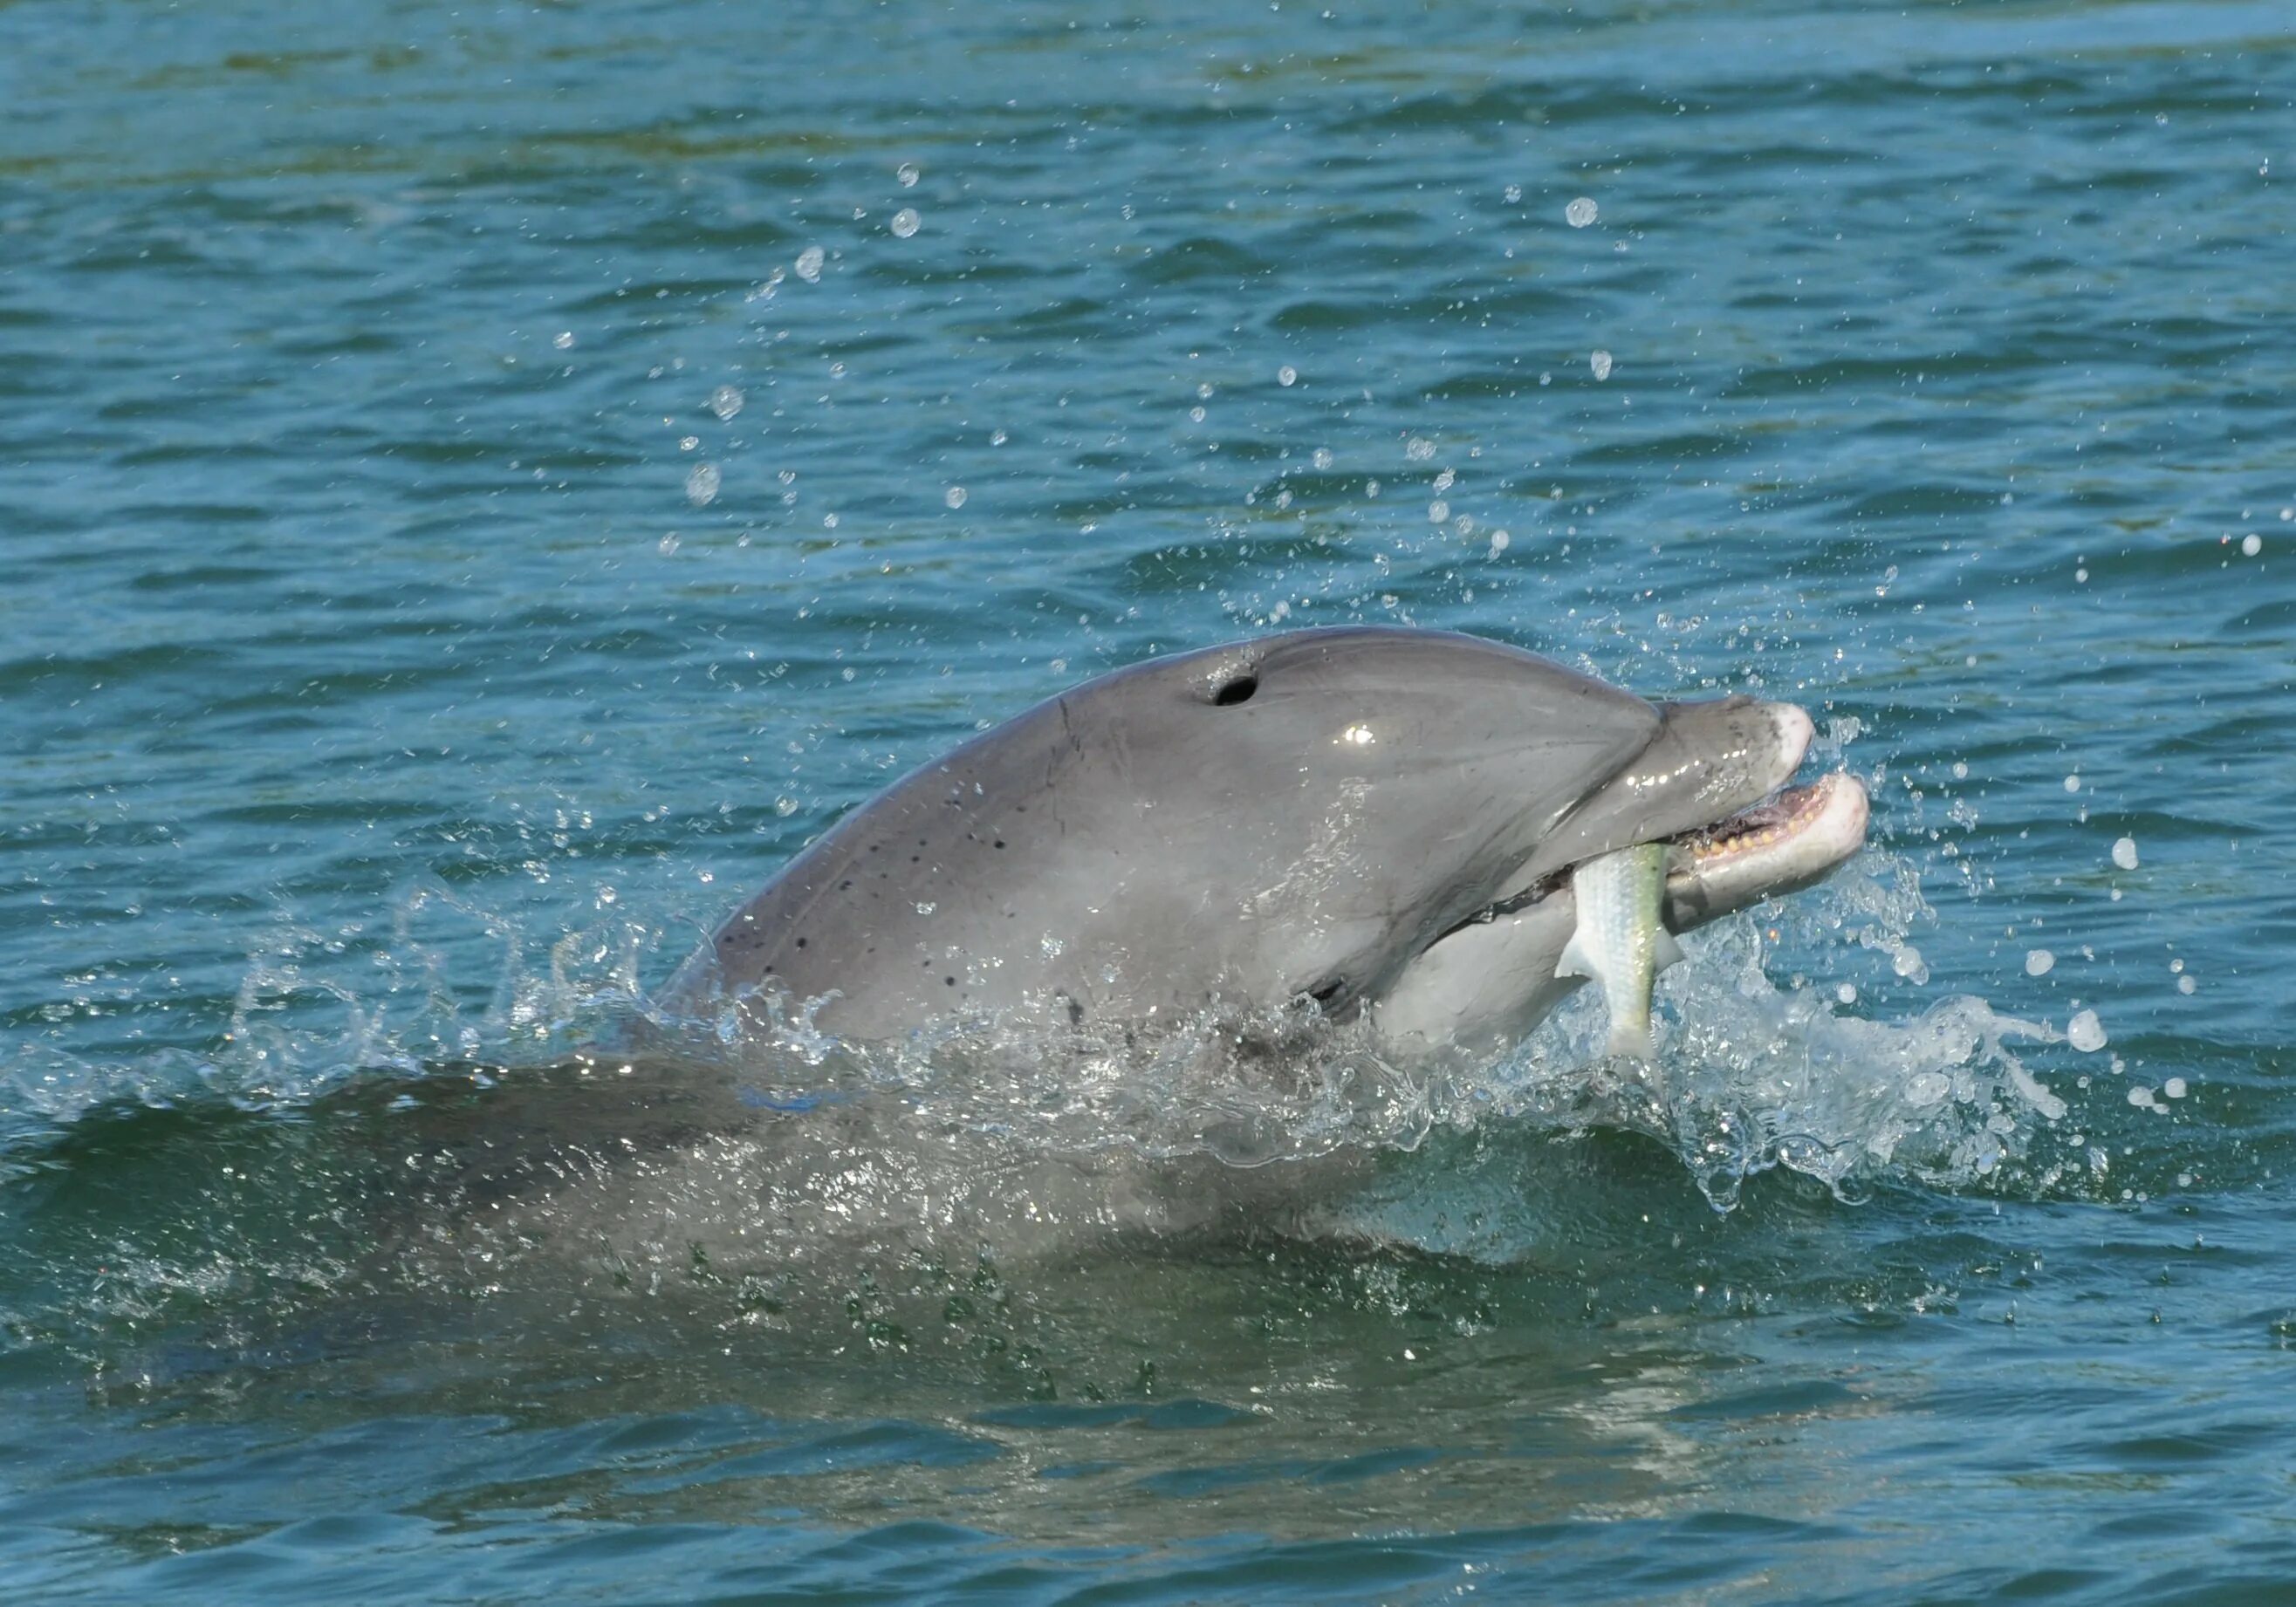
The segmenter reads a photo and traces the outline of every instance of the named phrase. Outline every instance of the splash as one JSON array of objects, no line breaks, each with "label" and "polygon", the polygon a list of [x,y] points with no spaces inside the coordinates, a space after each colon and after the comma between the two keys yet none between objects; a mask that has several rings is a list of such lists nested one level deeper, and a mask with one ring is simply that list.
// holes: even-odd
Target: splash
[{"label": "splash", "polygon": [[1729,1209],[1747,1178],[1780,1165],[1811,1177],[1842,1195],[1895,1180],[1956,1191],[1980,1184],[2029,1154],[2040,1132],[2065,1113],[2064,1103],[2030,1073],[2008,1045],[2055,1039],[2049,1028],[2000,1014],[1980,998],[1946,997],[1907,1021],[1881,1021],[1847,1013],[1836,991],[1808,984],[1781,988],[1767,974],[1765,931],[1751,914],[1740,914],[1687,940],[1685,963],[1662,978],[1658,995],[1666,1018],[1654,1062],[1645,1066],[1600,1059],[1605,1018],[1598,1002],[1581,993],[1562,1007],[1496,1076],[1494,1104],[1509,1114],[1572,1128],[1617,1127],[1646,1133],[1669,1146],[1717,1208]]},{"label": "splash", "polygon": [[[1745,1179],[1780,1166],[1810,1176],[1843,1196],[1896,1181],[1953,1190],[1996,1185],[2035,1154],[2038,1138],[2065,1110],[2010,1048],[2059,1036],[1971,997],[1945,998],[1906,1021],[1864,1019],[1841,1005],[1856,990],[1770,974],[1788,950],[1813,971],[1848,947],[1889,954],[1903,977],[1910,929],[1931,915],[1909,864],[1872,850],[1832,882],[1769,913],[1776,927],[1741,914],[1691,937],[1687,961],[1660,980],[1656,1060],[1644,1065],[1604,1057],[1602,1004],[1582,989],[1513,1054],[1494,1063],[1398,1062],[1366,1027],[1302,1010],[1208,1011],[1155,1033],[1017,1027],[993,1018],[957,1019],[898,1046],[846,1045],[818,1029],[811,1008],[778,997],[717,998],[673,1014],[646,994],[640,974],[662,947],[660,932],[627,919],[537,941],[520,922],[430,884],[400,900],[384,933],[328,932],[283,920],[250,961],[219,1044],[106,1068],[52,1052],[8,1068],[12,1119],[0,1158],[23,1157],[94,1107],[212,1100],[251,1111],[302,1111],[362,1080],[489,1082],[577,1062],[662,1084],[693,1078],[723,1089],[783,1146],[748,1158],[750,1172],[798,1167],[806,1146],[783,1142],[810,1117],[848,1144],[912,1158],[901,1187],[921,1196],[983,1193],[958,1174],[1053,1168],[1086,1185],[1071,1201],[1083,1219],[1093,1177],[1303,1171],[1324,1161],[1336,1173],[1419,1150],[1432,1131],[1505,1124],[1570,1135],[1610,1127],[1646,1134],[1668,1146],[1718,1209],[1731,1209]],[[1281,1190],[1274,1174],[1243,1193]],[[493,974],[482,996],[466,979]]]},{"label": "splash", "polygon": [[401,896],[382,922],[323,927],[283,910],[249,954],[219,1029],[205,1046],[165,1046],[124,1059],[93,1055],[37,1041],[16,1046],[0,1067],[0,1176],[90,1112],[210,1102],[245,1111],[290,1111],[308,1107],[360,1078],[421,1078],[445,1064],[539,1065],[616,1036],[646,1008],[639,975],[660,934],[638,920],[614,920],[537,942],[524,922],[429,881]]},{"label": "splash", "polygon": [[988,1018],[954,1021],[903,1045],[860,1050],[822,1037],[807,1010],[781,998],[720,1000],[686,1027],[749,1074],[778,1064],[786,1075],[755,1096],[776,1108],[896,1092],[914,1122],[1089,1167],[1099,1157],[1177,1162],[1203,1157],[1233,1169],[1417,1151],[1433,1130],[1509,1123],[1569,1134],[1618,1127],[1654,1136],[1673,1152],[1717,1209],[1730,1209],[1747,1178],[1781,1166],[1816,1178],[1844,1198],[1892,1181],[1953,1190],[2000,1184],[2067,1109],[2021,1062],[2012,1045],[2062,1041],[2052,1028],[1999,1013],[1980,997],[1946,997],[1907,1021],[1878,1021],[1849,1013],[1857,988],[1771,976],[1783,944],[1808,960],[1849,947],[1886,954],[1897,976],[1926,980],[1908,931],[1931,915],[1909,863],[1870,849],[1833,883],[1769,912],[1777,927],[1743,912],[1686,939],[1687,962],[1662,978],[1657,1058],[1647,1063],[1607,1057],[1603,1003],[1581,989],[1513,1053],[1493,1063],[1399,1062],[1365,1024],[1326,1021],[1311,1009],[1204,1012],[1155,1033],[1056,1031]]}]

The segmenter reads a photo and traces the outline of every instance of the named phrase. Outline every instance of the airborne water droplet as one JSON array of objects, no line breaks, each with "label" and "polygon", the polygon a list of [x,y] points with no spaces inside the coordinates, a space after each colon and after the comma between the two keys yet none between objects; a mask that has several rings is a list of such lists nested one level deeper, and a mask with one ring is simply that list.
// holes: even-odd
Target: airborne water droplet
[{"label": "airborne water droplet", "polygon": [[2025,968],[2028,975],[2037,977],[2046,975],[2054,967],[2056,959],[2052,952],[2045,948],[2036,948],[2029,951],[2025,963]]},{"label": "airborne water droplet", "polygon": [[1590,365],[1597,381],[1607,381],[1612,372],[1613,365],[1612,355],[1606,349],[1596,349],[1590,356]]},{"label": "airborne water droplet", "polygon": [[2124,836],[2116,840],[2112,849],[2112,857],[2115,865],[2123,870],[2133,870],[2138,867],[2139,860],[2137,847],[2132,837]]},{"label": "airborne water droplet", "polygon": [[685,479],[685,494],[689,501],[697,507],[708,505],[718,497],[721,483],[721,474],[717,465],[707,462],[695,464]]},{"label": "airborne water droplet", "polygon": [[721,385],[712,391],[709,399],[709,406],[719,420],[727,421],[739,413],[744,405],[745,398],[740,389],[731,385]]},{"label": "airborne water droplet", "polygon": [[943,499],[946,506],[951,510],[960,509],[965,504],[968,494],[966,488],[962,486],[950,486],[946,489]]},{"label": "airborne water droplet", "polygon": [[906,238],[916,234],[921,225],[921,216],[914,209],[904,208],[896,213],[890,222],[890,228],[897,237]]},{"label": "airborne water droplet", "polygon": [[1591,197],[1580,196],[1569,202],[1565,209],[1566,221],[1572,228],[1584,228],[1595,223],[1599,216],[1599,206]]},{"label": "airborne water droplet", "polygon": [[822,247],[816,245],[808,247],[801,250],[795,260],[794,268],[800,278],[808,283],[817,283],[821,275],[826,255]]},{"label": "airborne water droplet", "polygon": [[913,187],[918,183],[921,174],[919,167],[914,162],[903,162],[897,169],[897,178],[903,187]]},{"label": "airborne water droplet", "polygon": [[2090,1053],[2103,1048],[2109,1039],[2094,1010],[2083,1010],[2073,1016],[2068,1023],[2066,1031],[2067,1040],[2073,1048],[2083,1053]]}]

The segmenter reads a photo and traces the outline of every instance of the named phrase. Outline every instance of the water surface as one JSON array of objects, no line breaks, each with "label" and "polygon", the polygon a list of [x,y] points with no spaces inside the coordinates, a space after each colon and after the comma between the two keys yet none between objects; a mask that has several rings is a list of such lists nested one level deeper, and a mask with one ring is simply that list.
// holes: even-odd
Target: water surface
[{"label": "water surface", "polygon": [[[276,9],[16,0],[0,37],[0,1570],[27,1601],[1361,1600],[2225,1602],[2290,1599],[2296,1134],[2277,963],[2289,955],[2296,412],[2286,348],[2296,25],[2267,4],[1264,8],[515,6]],[[1217,1122],[1176,1101],[1109,1145],[1111,1106],[908,1063],[822,1115],[805,1089],[741,1082],[653,998],[697,938],[809,838],[909,765],[1093,672],[1260,630],[1360,619],[1470,630],[1540,650],[1655,697],[1744,691],[1801,701],[1877,801],[1873,849],[1832,886],[1716,930],[1661,989],[1662,1097],[1577,1075],[1600,1021],[1569,1011],[1520,1057],[1442,1086],[1371,1078]],[[1000,1238],[982,1227],[1029,1187],[1316,1158],[1346,1164],[1345,1196],[1241,1239]],[[734,1137],[760,1111],[875,1167],[776,1168]]]}]

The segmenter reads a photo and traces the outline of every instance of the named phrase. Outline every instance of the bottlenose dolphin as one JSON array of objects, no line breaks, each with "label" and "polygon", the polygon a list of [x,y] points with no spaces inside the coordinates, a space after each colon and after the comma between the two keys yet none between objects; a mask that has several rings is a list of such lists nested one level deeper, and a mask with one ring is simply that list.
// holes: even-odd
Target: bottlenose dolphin
[{"label": "bottlenose dolphin", "polygon": [[816,1030],[849,1043],[890,1043],[951,1019],[1142,1032],[1202,1019],[1205,1010],[1299,1011],[1367,1023],[1398,1056],[1483,1053],[1510,1046],[1578,983],[1554,974],[1576,924],[1569,872],[1587,858],[1639,843],[1670,844],[1664,919],[1676,932],[1820,879],[1860,847],[1868,812],[1864,789],[1845,773],[1781,792],[1802,760],[1813,727],[1800,708],[1742,697],[1657,705],[1532,653],[1466,635],[1349,626],[1297,631],[1160,659],[1105,675],[1037,705],[912,773],[838,823],[730,917],[671,982],[671,1005],[755,1027],[802,1013]]}]

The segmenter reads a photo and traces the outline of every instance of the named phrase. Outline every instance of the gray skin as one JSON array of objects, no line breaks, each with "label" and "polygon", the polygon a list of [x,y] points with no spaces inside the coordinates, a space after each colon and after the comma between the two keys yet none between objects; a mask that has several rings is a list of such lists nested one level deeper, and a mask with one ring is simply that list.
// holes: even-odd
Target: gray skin
[{"label": "gray skin", "polygon": [[[1499,1045],[1527,1030],[1569,989],[1552,972],[1570,930],[1566,869],[1590,856],[1711,827],[1780,788],[1801,760],[1811,726],[1800,709],[1742,698],[1658,706],[1530,653],[1458,634],[1345,627],[1294,632],[1142,663],[1064,692],[918,769],[837,824],[730,918],[671,983],[673,1006],[812,1007],[816,1028],[850,1042],[890,1042],[950,1016],[1149,1031],[1214,1009],[1277,1010],[1296,1004],[1342,1021],[1365,1013],[1401,1053]],[[1737,854],[1726,878],[1705,886],[1686,849],[1669,890],[1669,922],[1687,926],[1823,874],[1856,848],[1865,821],[1860,791],[1854,829],[1763,856]]]}]

